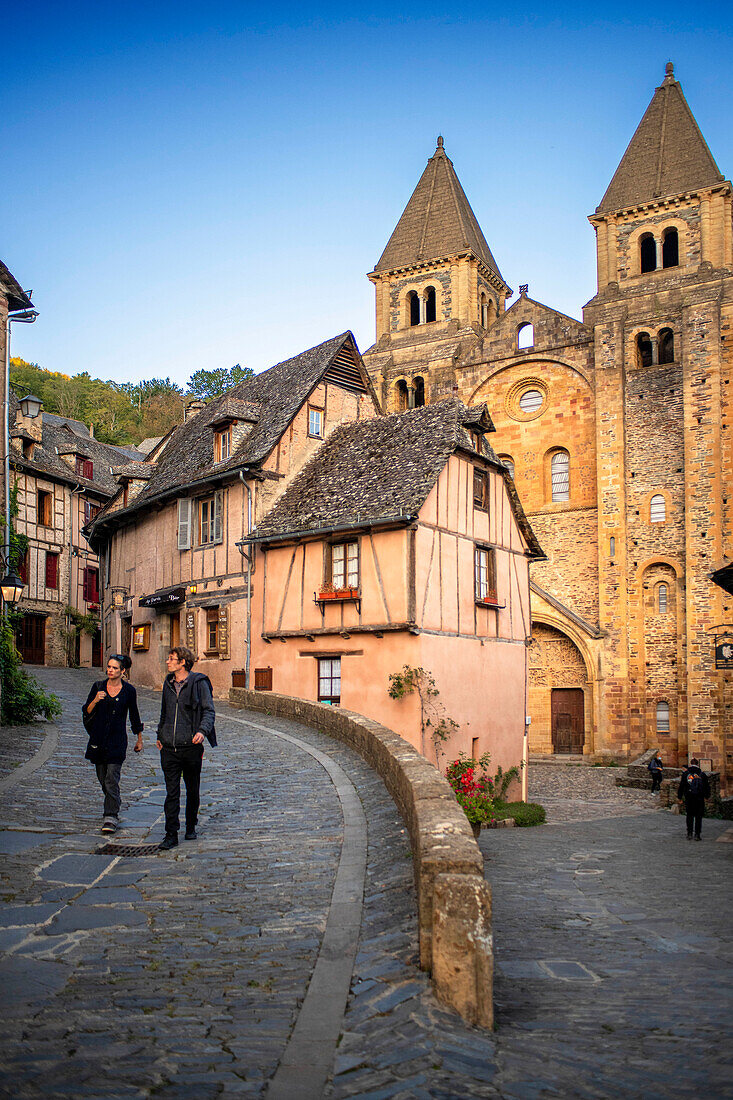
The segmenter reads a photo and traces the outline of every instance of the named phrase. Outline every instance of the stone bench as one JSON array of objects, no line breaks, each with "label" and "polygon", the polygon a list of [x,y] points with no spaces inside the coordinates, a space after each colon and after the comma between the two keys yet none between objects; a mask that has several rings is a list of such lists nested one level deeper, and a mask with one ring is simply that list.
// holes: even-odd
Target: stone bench
[{"label": "stone bench", "polygon": [[402,817],[410,838],[417,895],[420,967],[430,973],[436,996],[471,1024],[493,1028],[493,947],[491,927],[491,890],[484,877],[483,859],[465,814],[461,810],[446,779],[415,748],[391,730],[359,714],[331,706],[269,692],[232,688],[228,696],[231,705],[286,718],[310,726],[350,746],[381,776]]}]

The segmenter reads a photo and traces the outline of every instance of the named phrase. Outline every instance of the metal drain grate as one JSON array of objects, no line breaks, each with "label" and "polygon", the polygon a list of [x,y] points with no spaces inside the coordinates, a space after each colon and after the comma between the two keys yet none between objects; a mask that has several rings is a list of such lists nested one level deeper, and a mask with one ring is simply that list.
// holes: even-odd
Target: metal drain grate
[{"label": "metal drain grate", "polygon": [[114,842],[108,842],[97,849],[96,854],[105,855],[113,855],[126,857],[141,856],[149,856],[157,853],[160,847],[159,843],[149,844],[134,844]]}]

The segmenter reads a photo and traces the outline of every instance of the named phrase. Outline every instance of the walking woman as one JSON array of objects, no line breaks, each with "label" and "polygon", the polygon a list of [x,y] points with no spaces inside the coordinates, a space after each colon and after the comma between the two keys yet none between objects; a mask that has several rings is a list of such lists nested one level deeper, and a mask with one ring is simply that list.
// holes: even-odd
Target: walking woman
[{"label": "walking woman", "polygon": [[89,736],[89,742],[85,756],[95,765],[97,776],[104,793],[104,814],[101,832],[105,834],[115,833],[119,824],[120,794],[119,787],[121,768],[127,752],[127,718],[137,739],[134,748],[135,753],[143,751],[142,731],[144,727],[139,715],[135,688],[122,677],[131,667],[130,657],[113,653],[107,661],[107,679],[95,682],[82,709],[84,724]]}]

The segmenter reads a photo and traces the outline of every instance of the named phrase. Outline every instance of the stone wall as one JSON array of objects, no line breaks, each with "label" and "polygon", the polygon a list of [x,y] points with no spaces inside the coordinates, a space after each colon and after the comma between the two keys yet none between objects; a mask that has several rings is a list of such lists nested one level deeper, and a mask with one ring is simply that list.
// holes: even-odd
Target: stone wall
[{"label": "stone wall", "polygon": [[493,1027],[493,950],[491,932],[491,890],[483,875],[483,860],[466,817],[456,802],[447,782],[425,758],[397,734],[378,723],[353,712],[274,693],[233,688],[229,694],[232,705],[292,719],[312,727],[351,746],[381,776],[404,821],[410,836],[418,904],[420,968],[431,972],[436,996],[470,1023],[489,1028]]}]

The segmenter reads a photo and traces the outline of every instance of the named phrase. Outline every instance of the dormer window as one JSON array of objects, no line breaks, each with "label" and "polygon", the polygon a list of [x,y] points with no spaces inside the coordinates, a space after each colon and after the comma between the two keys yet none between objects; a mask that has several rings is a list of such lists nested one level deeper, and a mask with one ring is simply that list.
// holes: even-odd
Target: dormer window
[{"label": "dormer window", "polygon": [[75,471],[78,476],[88,480],[93,480],[93,461],[80,455],[75,455]]},{"label": "dormer window", "polygon": [[214,462],[219,463],[227,460],[231,457],[232,434],[232,424],[229,423],[214,432]]},{"label": "dormer window", "polygon": [[35,448],[35,441],[30,439],[23,439],[22,444],[23,457],[32,461]]},{"label": "dormer window", "polygon": [[473,472],[473,501],[474,507],[483,510],[488,511],[489,507],[489,480],[487,471],[474,467]]}]

